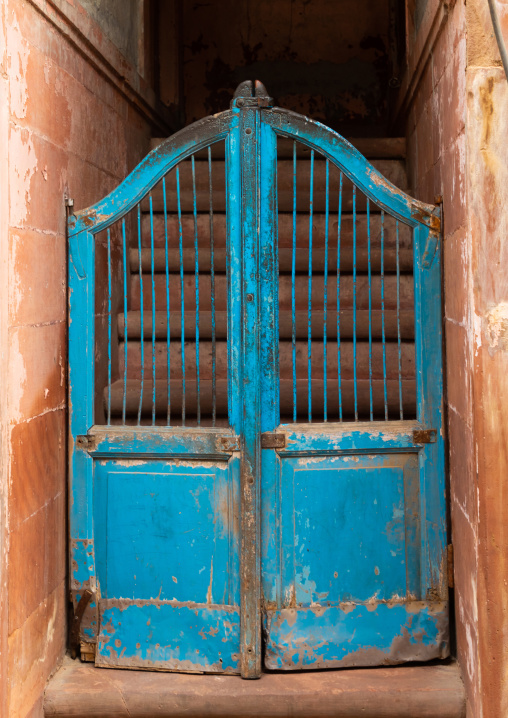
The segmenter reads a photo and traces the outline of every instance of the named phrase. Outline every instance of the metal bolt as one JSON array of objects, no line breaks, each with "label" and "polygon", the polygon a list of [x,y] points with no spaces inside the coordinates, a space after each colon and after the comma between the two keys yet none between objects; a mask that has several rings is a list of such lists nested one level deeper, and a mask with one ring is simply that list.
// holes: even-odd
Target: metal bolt
[{"label": "metal bolt", "polygon": [[252,133],[252,129],[250,128],[246,128],[245,132],[248,136],[249,135]]},{"label": "metal bolt", "polygon": [[242,100],[241,98],[237,100],[237,106],[241,107],[242,106],[245,104],[243,98]]},{"label": "metal bolt", "polygon": [[253,301],[254,297],[255,296],[251,293],[248,293],[246,296],[246,301],[251,302]]}]

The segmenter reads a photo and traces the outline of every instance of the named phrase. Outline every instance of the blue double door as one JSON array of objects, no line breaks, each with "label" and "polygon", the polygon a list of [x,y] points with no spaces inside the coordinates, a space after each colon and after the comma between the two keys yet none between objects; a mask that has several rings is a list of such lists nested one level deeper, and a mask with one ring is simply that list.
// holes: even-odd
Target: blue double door
[{"label": "blue double door", "polygon": [[[225,342],[227,420],[221,425],[138,425],[70,422],[73,436],[88,434],[90,441],[74,450],[72,483],[73,585],[93,587],[96,612],[84,640],[97,640],[96,665],[235,674],[254,679],[264,670],[301,670],[389,664],[448,656],[448,625],[440,329],[440,274],[438,220],[434,209],[416,202],[392,186],[338,134],[304,117],[270,107],[268,98],[239,94],[230,111],[212,120],[198,140],[203,148],[225,142],[227,338]],[[197,141],[191,132],[146,160],[146,173],[188,154]],[[405,369],[402,295],[409,284],[413,303],[411,338],[414,372]],[[91,235],[89,225],[78,234],[77,241]]]}]

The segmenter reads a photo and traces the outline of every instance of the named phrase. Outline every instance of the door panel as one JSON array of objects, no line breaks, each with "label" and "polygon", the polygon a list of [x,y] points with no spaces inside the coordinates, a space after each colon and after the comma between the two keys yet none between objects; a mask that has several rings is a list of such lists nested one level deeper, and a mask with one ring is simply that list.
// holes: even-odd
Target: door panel
[{"label": "door panel", "polygon": [[[445,602],[423,603],[421,592],[420,565],[422,549],[420,527],[421,507],[417,453],[403,453],[326,456],[305,455],[296,457],[282,454],[276,459],[280,475],[278,515],[272,523],[278,528],[276,539],[266,542],[265,561],[268,566],[276,564],[279,552],[282,577],[280,589],[269,583],[269,575],[265,575],[265,596],[279,596],[279,600],[265,602],[265,668],[277,670],[398,663],[408,660],[426,660],[447,655],[447,608]],[[271,580],[280,580],[275,570]],[[271,503],[266,495],[264,507]]]},{"label": "door panel", "polygon": [[[349,602],[374,602],[398,599],[406,596],[410,590],[407,584],[406,533],[417,534],[419,521],[417,461],[415,455],[384,455],[281,458],[281,514],[283,562],[283,593],[285,605],[292,605],[288,602],[290,595],[296,606],[325,605]],[[405,495],[414,497],[408,508],[405,504]],[[412,569],[418,557],[410,557]],[[409,579],[414,584],[415,577],[410,574]],[[415,549],[414,540],[409,549]]]},{"label": "door panel", "polygon": [[237,501],[238,463],[236,459],[219,463],[199,460],[179,460],[137,461],[128,459],[121,461],[98,460],[95,464],[95,488],[96,560],[101,631],[99,635],[97,660],[100,664],[165,667],[169,669],[238,672],[239,632],[238,542]]}]

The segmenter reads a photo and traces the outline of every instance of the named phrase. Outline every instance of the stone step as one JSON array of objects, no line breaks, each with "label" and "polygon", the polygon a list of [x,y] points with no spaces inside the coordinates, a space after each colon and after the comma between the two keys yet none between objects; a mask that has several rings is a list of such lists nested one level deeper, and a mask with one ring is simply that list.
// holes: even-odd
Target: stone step
[{"label": "stone step", "polygon": [[[384,328],[386,341],[397,340],[400,325],[400,335],[406,340],[412,340],[414,336],[414,312],[410,309],[401,309],[398,323],[396,310],[386,309],[384,313]],[[353,324],[356,323],[356,340],[369,340],[369,309],[357,311],[355,317],[352,310],[341,310],[339,320],[340,335],[342,340],[353,339]],[[129,311],[127,315],[127,332],[129,340],[139,340],[142,332],[144,338],[150,340],[152,335],[152,312],[144,312],[142,319],[140,311]],[[291,311],[279,311],[279,338],[288,340],[292,338],[293,328]],[[308,335],[308,313],[300,310],[295,312],[295,339],[306,339]],[[210,311],[199,311],[199,335],[201,339],[212,339],[212,316]],[[227,338],[227,312],[218,310],[215,314],[215,336],[218,341]],[[373,341],[381,339],[383,319],[381,310],[375,309],[370,312],[371,322],[371,336]],[[160,340],[167,340],[167,312],[155,311],[155,336]],[[313,337],[323,337],[324,316],[322,310],[316,309],[311,314],[311,332]],[[184,338],[194,340],[196,332],[196,312],[184,312]],[[179,312],[171,311],[169,331],[170,337],[181,338],[181,316]],[[326,331],[329,341],[337,338],[337,313],[327,312]],[[118,332],[121,339],[125,337],[125,327],[124,314],[119,314],[118,319]]]},{"label": "stone step", "polygon": [[[358,138],[347,138],[350,143],[362,154],[369,159],[405,159],[406,155],[406,141],[405,137],[390,137]],[[282,158],[291,158],[293,151],[293,141],[285,138],[279,137],[277,142],[278,156]],[[224,151],[225,143],[222,141],[211,146],[212,158],[224,158]],[[310,153],[310,148],[297,142],[298,156],[308,156]],[[166,138],[152,138],[150,142],[150,150],[155,149],[163,143]],[[207,157],[207,149],[196,154],[202,158]]]},{"label": "stone step", "polygon": [[[397,277],[392,274],[384,277],[383,283],[379,274],[371,277],[371,309],[381,310],[381,290],[383,286],[385,309],[395,310],[397,306]],[[150,275],[142,275],[142,295],[139,275],[135,274],[131,276],[131,309],[152,311],[152,279]],[[355,283],[351,275],[340,276],[339,293],[340,306],[344,309],[352,309],[353,305]],[[412,275],[401,275],[399,286],[400,309],[413,309],[413,300],[414,290]],[[288,274],[279,276],[279,308],[283,311],[291,311],[292,303],[292,277]],[[366,274],[356,276],[356,310],[369,310],[369,279]],[[297,310],[306,310],[308,305],[308,278],[304,275],[297,275],[295,279],[295,301]],[[195,310],[196,302],[195,275],[191,274],[183,274],[184,307],[186,311]],[[220,311],[227,310],[227,278],[225,274],[215,274],[215,308]],[[166,276],[162,274],[155,274],[153,280],[156,311],[166,311]],[[208,312],[211,308],[211,298],[210,277],[206,275],[199,275],[199,309]],[[324,293],[324,275],[317,275],[312,277],[312,309],[319,311],[323,309]],[[181,290],[180,275],[174,274],[170,277],[169,288],[170,308],[172,312],[179,312],[181,305]],[[337,306],[337,276],[330,275],[327,282],[328,310],[333,313]],[[144,300],[141,308],[141,295]]]},{"label": "stone step", "polygon": [[[343,214],[341,218],[340,233],[340,245],[343,250],[353,247],[354,238],[359,249],[367,249],[369,230],[372,249],[379,249],[381,242],[381,215],[373,213],[370,218],[370,226],[368,226],[366,215],[360,214],[356,217],[355,235],[353,231],[353,219],[351,214]],[[167,223],[163,214],[154,214],[152,219],[148,213],[141,216],[141,246],[147,248],[151,247],[151,227],[153,224],[153,244],[155,248],[165,248],[167,231],[168,248],[176,249],[179,245],[179,218],[175,213],[167,215]],[[190,248],[194,246],[196,229],[199,248],[208,248],[210,244],[210,219],[208,213],[197,215],[196,226],[192,214],[184,214],[181,219],[183,248]],[[291,248],[293,240],[293,214],[280,212],[278,216],[278,248]],[[215,212],[213,216],[213,228],[214,248],[226,248],[226,214]],[[298,249],[307,248],[309,243],[309,219],[307,214],[296,214],[296,245]],[[325,215],[314,213],[312,243],[316,249],[325,247],[326,221]],[[395,249],[397,241],[397,229],[395,220],[386,215],[383,224],[384,249]],[[330,211],[328,226],[328,240],[330,248],[336,246],[339,233],[337,212],[335,207],[335,211]],[[401,249],[412,249],[411,228],[399,221],[399,245]],[[134,228],[130,237],[130,247],[138,246],[137,227]]]},{"label": "stone step", "polygon": [[[210,207],[210,182],[208,161],[195,161],[195,197],[193,191],[192,162],[184,159],[179,165],[180,208],[182,212],[192,212],[195,198],[197,212],[208,212]],[[340,174],[339,169],[330,163],[328,193],[326,189],[326,171],[324,161],[314,162],[312,203],[314,212],[325,212],[327,194],[332,211],[338,206],[339,198]],[[279,212],[291,212],[293,208],[293,161],[281,159],[277,163],[277,199]],[[308,212],[310,207],[311,161],[303,160],[297,164],[296,185],[296,209],[300,212]],[[372,162],[375,168],[390,182],[401,190],[407,190],[407,179],[404,161],[379,159]],[[225,172],[225,161],[215,159],[212,163],[212,198],[214,211],[222,212],[226,210]],[[351,212],[354,205],[359,212],[366,212],[366,198],[359,189],[354,196],[352,183],[344,176],[342,191],[342,211]],[[173,213],[178,210],[177,170],[171,170],[165,178],[166,210]],[[141,203],[142,210],[148,212],[150,208],[150,197],[153,212],[164,212],[164,199],[163,184],[161,180]]]},{"label": "stone step", "polygon": [[[383,380],[383,348],[381,342],[376,342],[369,348],[369,342],[357,342],[355,348],[351,341],[342,341],[340,345],[341,376],[343,380],[352,380],[356,369],[356,376],[360,380],[369,378],[369,374],[376,380]],[[150,378],[154,368],[157,380],[167,378],[168,368],[167,342],[155,341],[153,354],[151,342],[129,341],[127,345],[127,379],[140,379],[142,365],[145,378]],[[292,356],[293,347],[290,341],[279,342],[279,374],[282,381],[291,380],[293,371]],[[415,348],[413,343],[402,342],[400,348],[401,370],[403,379],[415,379]],[[313,379],[324,379],[325,349],[322,341],[316,341],[312,343],[311,360],[311,372]],[[204,380],[212,378],[212,343],[208,341],[199,341],[199,365],[200,377]],[[181,357],[182,343],[176,337],[170,342],[169,362],[171,379],[180,380],[182,375],[182,364]],[[295,361],[297,378],[302,380],[307,377],[308,367],[308,348],[307,341],[295,341]],[[187,379],[192,380],[196,377],[197,355],[197,343],[187,340],[184,344],[185,374]],[[389,380],[398,379],[398,344],[393,342],[385,345],[386,375]],[[227,379],[228,371],[228,349],[225,341],[216,342],[215,353],[217,379]],[[329,379],[336,378],[338,369],[338,346],[336,341],[328,341],[326,347],[326,368]],[[124,375],[125,342],[121,342],[119,347],[120,375]],[[152,366],[152,354],[155,359],[155,367]]]},{"label": "stone step", "polygon": [[[145,417],[151,416],[153,400],[153,383],[145,380],[141,394],[141,381],[129,378],[125,383],[120,379],[111,385],[111,417],[122,417],[125,396],[126,417],[132,419],[137,416],[141,397],[141,414]],[[404,418],[411,419],[415,417],[416,409],[416,389],[414,380],[402,380],[402,391]],[[341,383],[342,410],[344,419],[354,417],[354,384],[352,379],[344,379]],[[324,384],[322,379],[311,379],[313,422],[320,421],[323,416],[323,396]],[[280,383],[280,413],[282,418],[291,416],[293,408],[292,380],[283,378]],[[391,379],[386,382],[389,419],[399,419],[399,380]],[[357,381],[357,410],[360,415],[368,418],[370,405],[370,385],[367,379]],[[331,378],[327,383],[327,398],[329,421],[335,420],[339,416],[338,383],[336,378]],[[155,381],[155,408],[157,417],[166,416],[168,402],[167,381],[163,379]],[[203,416],[210,417],[212,413],[212,383],[210,379],[200,381],[200,408]],[[308,406],[308,384],[306,379],[297,379],[297,412],[302,421],[306,421]],[[177,417],[181,415],[183,393],[181,380],[170,380],[171,416]],[[384,418],[384,382],[378,379],[372,382],[373,400],[373,411],[376,418]],[[196,380],[188,379],[185,388],[185,401],[186,415],[190,417],[196,416],[197,408]],[[219,378],[216,383],[216,402],[217,416],[227,417],[227,381]],[[104,391],[104,410],[107,414],[108,391],[107,386]]]},{"label": "stone step", "polygon": [[261,680],[247,681],[235,676],[191,675],[187,674],[101,669],[66,658],[62,666],[49,682],[44,699],[44,718],[174,718],[288,718],[428,718],[466,718],[465,693],[457,664],[418,666],[411,665],[349,670],[262,674]]},{"label": "stone step", "polygon": [[[377,248],[369,250],[365,248],[354,249],[347,247],[341,249],[339,257],[340,261],[340,272],[345,273],[352,273],[355,265],[357,272],[368,272],[370,260],[371,273],[380,273],[382,260],[385,273],[397,272],[397,253],[395,249],[385,249],[383,253]],[[180,271],[180,256],[178,250],[174,248],[168,249],[167,258],[164,248],[154,248],[153,253],[150,248],[139,249],[131,248],[129,255],[131,273],[139,273],[140,263],[142,272],[151,273],[152,269],[156,273],[166,273],[166,265],[168,273]],[[326,265],[329,274],[337,273],[337,249],[332,246],[327,251],[327,262],[325,266],[326,253],[324,248],[312,248],[312,270],[314,274],[324,273]],[[292,272],[293,258],[292,250],[288,248],[281,248],[278,253],[279,274],[288,274]],[[398,256],[399,271],[403,273],[413,273],[413,253],[411,249],[401,249]],[[182,249],[182,263],[184,272],[194,272],[196,264],[196,252],[193,248]],[[211,266],[211,251],[206,247],[197,251],[199,273],[209,273]],[[307,273],[309,262],[308,252],[303,252],[299,249],[295,252],[294,265],[296,273]],[[214,271],[225,272],[227,264],[226,248],[217,248],[214,252]]]}]

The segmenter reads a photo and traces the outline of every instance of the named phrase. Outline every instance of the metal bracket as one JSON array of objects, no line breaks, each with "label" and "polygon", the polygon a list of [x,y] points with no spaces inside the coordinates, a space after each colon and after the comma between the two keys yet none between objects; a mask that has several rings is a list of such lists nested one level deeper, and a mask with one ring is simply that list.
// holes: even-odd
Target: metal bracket
[{"label": "metal bracket", "polygon": [[92,435],[76,435],[76,448],[88,451],[95,447],[95,437]]},{"label": "metal bracket", "polygon": [[93,594],[90,589],[85,589],[82,594],[75,610],[70,629],[70,649],[72,659],[76,659],[80,645],[80,628],[82,619],[85,611],[92,598]]},{"label": "metal bracket", "polygon": [[273,104],[273,98],[269,97],[265,86],[258,80],[256,80],[254,86],[252,80],[248,80],[241,83],[236,90],[231,104],[231,108],[255,107],[271,107]]},{"label": "metal bracket", "polygon": [[218,450],[221,452],[232,453],[236,451],[240,451],[240,440],[238,436],[223,436],[218,438]]},{"label": "metal bracket", "polygon": [[284,433],[266,432],[261,434],[261,449],[284,449],[286,446],[286,436]]},{"label": "metal bracket", "polygon": [[413,430],[413,443],[418,444],[425,444],[436,443],[437,439],[437,429],[428,429],[424,430]]}]

